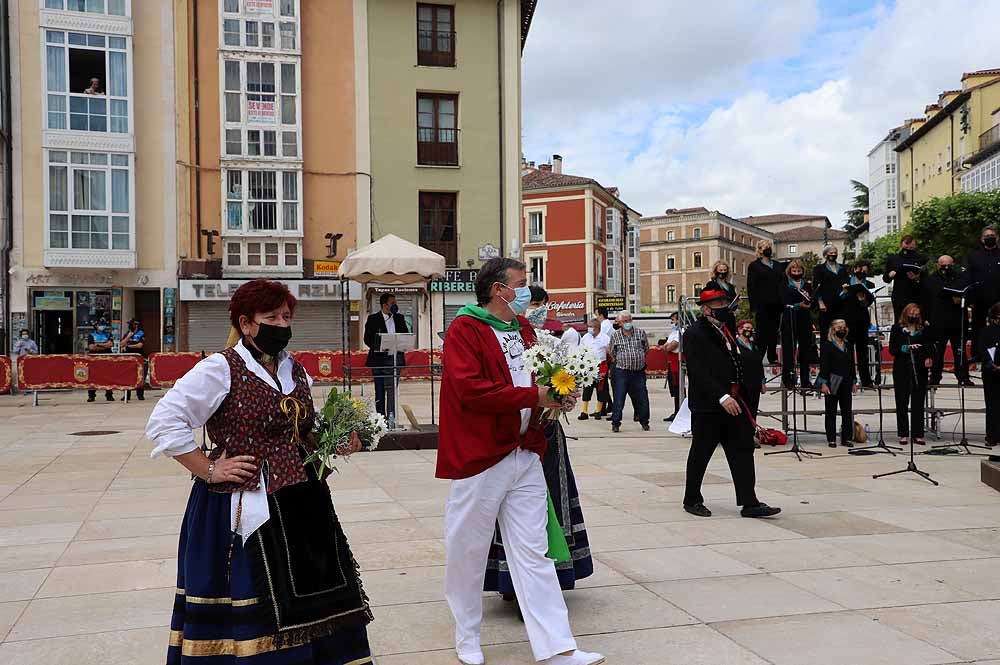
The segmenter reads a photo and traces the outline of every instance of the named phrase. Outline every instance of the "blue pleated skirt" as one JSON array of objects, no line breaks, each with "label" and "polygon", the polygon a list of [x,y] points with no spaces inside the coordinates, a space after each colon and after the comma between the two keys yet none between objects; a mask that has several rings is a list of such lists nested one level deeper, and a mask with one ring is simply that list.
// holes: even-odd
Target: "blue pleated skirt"
[{"label": "blue pleated skirt", "polygon": [[[241,538],[233,541],[230,523],[230,494],[208,492],[205,482],[195,481],[190,495],[179,541],[177,588],[172,615],[166,665],[367,665],[373,663],[364,626],[344,628],[329,636],[290,646],[277,647],[274,640],[275,624],[272,611],[256,595],[256,588]],[[231,566],[228,558],[232,542]]]}]

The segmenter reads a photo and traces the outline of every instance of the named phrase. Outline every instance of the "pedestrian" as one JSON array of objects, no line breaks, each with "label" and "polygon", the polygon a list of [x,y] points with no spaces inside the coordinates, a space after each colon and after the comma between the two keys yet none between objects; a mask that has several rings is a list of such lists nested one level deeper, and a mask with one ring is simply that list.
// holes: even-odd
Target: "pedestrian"
[{"label": "pedestrian", "polygon": [[937,271],[926,279],[930,305],[930,318],[936,334],[936,353],[928,384],[934,386],[940,385],[943,375],[945,350],[950,342],[953,358],[953,372],[958,382],[966,386],[975,385],[969,378],[966,358],[965,343],[969,341],[969,328],[966,310],[962,305],[964,291],[967,284],[964,274],[958,271],[951,256],[942,254],[937,261]]},{"label": "pedestrian", "polygon": [[918,284],[914,284],[911,280],[901,279],[906,275],[902,269],[904,265],[924,267],[929,257],[917,251],[917,242],[911,234],[904,234],[900,240],[900,251],[896,254],[887,257],[883,280],[888,284],[893,284],[891,298],[895,320],[899,319],[904,308],[910,303],[922,303],[923,295]]},{"label": "pedestrian", "polygon": [[737,325],[738,334],[736,338],[744,375],[745,400],[752,416],[756,421],[761,396],[766,393],[766,381],[763,369],[763,356],[760,349],[755,345],[755,332],[753,322],[749,320],[742,320]]},{"label": "pedestrian", "polygon": [[380,334],[397,334],[409,332],[405,319],[399,312],[395,294],[391,293],[382,293],[379,298],[380,310],[370,315],[366,321],[364,331],[364,343],[369,349],[365,365],[370,368],[374,377],[376,411],[386,417],[390,425],[394,424],[396,412],[395,397],[395,386],[398,381],[401,369],[405,364],[405,356],[402,352],[396,354],[395,372],[393,368],[393,359],[390,353],[382,350]]},{"label": "pedestrian", "polygon": [[773,246],[771,240],[763,239],[756,244],[756,260],[750,263],[747,269],[747,289],[751,309],[754,314],[759,346],[766,354],[769,363],[773,365],[778,363],[777,347],[779,328],[783,307],[780,294],[785,280],[784,267],[773,258]]},{"label": "pedestrian", "polygon": [[497,522],[505,544],[510,573],[535,659],[549,665],[593,665],[604,661],[604,656],[577,651],[555,567],[548,558],[546,483],[541,461],[547,446],[539,409],[572,409],[576,398],[554,401],[547,387],[535,386],[530,370],[525,365],[524,350],[535,342],[535,334],[524,314],[531,300],[524,263],[508,258],[496,258],[485,262],[476,275],[476,305],[465,305],[450,325],[443,360],[440,431],[436,477],[452,480],[445,512],[445,596],[456,623],[456,650],[459,661],[468,665],[482,665],[485,661],[481,647],[482,597],[487,561]]},{"label": "pedestrian", "polygon": [[20,329],[19,336],[13,347],[13,353],[15,357],[19,357],[29,355],[39,355],[39,349],[37,344],[32,338],[30,331],[27,329]]},{"label": "pedestrian", "polygon": [[[856,355],[856,366],[863,389],[874,387],[870,350],[873,346],[870,334],[871,322],[871,306],[876,301],[873,292],[874,285],[868,278],[871,271],[871,261],[861,260],[854,263],[844,308],[844,316],[848,329],[847,345],[851,353]],[[876,355],[875,372],[881,377],[881,359]]]},{"label": "pedestrian", "polygon": [[667,382],[669,391],[673,400],[674,408],[673,413],[664,419],[665,422],[673,422],[680,408],[680,338],[679,315],[675,311],[670,317],[671,327],[669,335],[660,347],[666,353],[667,365]]},{"label": "pedestrian", "polygon": [[[144,392],[146,372],[145,355],[145,334],[142,328],[142,323],[137,319],[132,319],[127,323],[128,329],[126,333],[120,341],[120,347],[124,353],[139,354],[143,359],[143,364],[142,383],[136,390],[137,400],[144,401]],[[131,396],[131,391],[127,389],[122,401],[128,401]]]},{"label": "pedestrian", "polygon": [[577,416],[579,420],[588,420],[590,416],[589,403],[596,393],[597,406],[592,418],[601,420],[607,404],[610,400],[608,388],[608,370],[607,355],[610,338],[601,331],[601,321],[596,317],[591,319],[588,325],[588,331],[581,340],[581,344],[586,347],[599,363],[599,377],[596,383],[586,387],[583,391],[581,415]]},{"label": "pedestrian", "polygon": [[[565,591],[574,589],[577,581],[593,575],[593,563],[577,486],[570,459],[566,435],[559,420],[543,421],[546,447],[542,462],[548,494],[551,499],[556,519],[566,540],[570,555],[569,560],[554,563],[561,588]],[[487,563],[484,592],[498,592],[508,603],[517,600],[501,532],[498,523]],[[544,320],[537,325],[531,325],[537,332],[544,324]],[[519,606],[519,617],[524,618]]]},{"label": "pedestrian", "polygon": [[973,316],[972,323],[974,348],[979,348],[978,337],[986,323],[987,313],[994,303],[1000,302],[1000,251],[997,228],[991,225],[984,228],[981,234],[981,247],[970,252],[966,261],[968,283],[972,286],[972,296]]},{"label": "pedestrian", "polygon": [[899,320],[890,330],[890,352],[893,357],[893,384],[895,396],[897,427],[900,445],[908,445],[911,434],[915,444],[924,445],[924,408],[929,372],[935,356],[935,346],[931,329],[925,325],[920,304],[911,303],[904,307]]},{"label": "pedestrian", "polygon": [[735,488],[737,505],[741,506],[741,516],[749,518],[770,517],[779,514],[781,509],[761,503],[755,494],[754,445],[754,429],[740,402],[745,402],[745,376],[738,344],[721,320],[728,308],[725,293],[717,291],[702,291],[698,300],[703,316],[686,329],[683,338],[684,353],[687,359],[689,384],[688,401],[691,412],[692,441],[687,461],[686,486],[683,504],[685,511],[698,517],[710,517],[712,513],[704,504],[701,487],[708,465],[717,446],[721,444],[726,455]]},{"label": "pedestrian", "polygon": [[[101,318],[96,322],[93,333],[88,334],[87,345],[88,355],[101,355],[112,353],[113,343],[110,330],[106,319]],[[94,402],[96,399],[96,390],[92,389],[88,391],[88,402]],[[115,399],[112,390],[106,390],[105,395],[106,401],[113,402]]]},{"label": "pedestrian", "polygon": [[1000,443],[1000,357],[996,354],[1000,344],[1000,303],[996,303],[990,308],[987,318],[987,326],[980,335],[978,355],[981,360],[982,377],[985,397],[986,427],[986,444],[991,447]]},{"label": "pedestrian", "polygon": [[524,315],[535,329],[542,328],[546,322],[548,317],[548,311],[549,295],[545,289],[534,284],[530,288],[531,299]]},{"label": "pedestrian", "polygon": [[[178,461],[194,478],[180,532],[178,570],[167,662],[266,663],[277,665],[317,663],[372,665],[366,630],[372,616],[355,561],[335,511],[327,483],[303,457],[316,448],[313,431],[315,416],[310,376],[287,351],[296,301],[283,283],[257,279],[240,286],[228,304],[232,328],[227,348],[200,361],[161,398],[151,414],[145,434],[154,444],[152,456],[166,455]],[[205,426],[214,447],[207,455],[195,440],[195,430]],[[362,449],[359,436],[351,434],[352,452]]]},{"label": "pedestrian", "polygon": [[631,313],[622,311],[619,315],[620,328],[610,336],[609,357],[614,366],[611,373],[613,392],[612,432],[619,433],[626,395],[631,399],[635,418],[640,423],[643,431],[649,431],[649,402],[646,381],[646,361],[649,345],[645,331],[634,326]]},{"label": "pedestrian", "polygon": [[724,323],[729,329],[731,333],[735,335],[736,331],[736,319],[733,313],[737,304],[737,294],[735,285],[732,282],[732,277],[729,266],[725,261],[719,261],[714,264],[712,272],[713,277],[703,287],[704,290],[716,290],[724,292],[729,301],[729,305],[730,313],[724,318]]},{"label": "pedestrian", "polygon": [[844,266],[838,263],[839,253],[838,249],[832,245],[828,245],[823,248],[823,255],[824,261],[814,268],[812,281],[816,303],[819,313],[819,330],[824,334],[828,331],[834,319],[844,318],[844,309],[850,277]]},{"label": "pedestrian", "polygon": [[614,328],[614,323],[608,316],[609,312],[607,307],[597,307],[596,315],[600,323],[600,332],[610,337]]},{"label": "pedestrian", "polygon": [[804,277],[804,265],[797,259],[790,262],[786,269],[787,278],[780,291],[785,310],[781,324],[783,384],[787,390],[795,390],[796,350],[800,379],[801,390],[811,390],[810,367],[815,360],[816,350],[811,311],[815,306],[815,297],[813,287]]},{"label": "pedestrian", "polygon": [[849,329],[845,320],[836,318],[831,324],[826,339],[821,346],[819,375],[817,381],[825,401],[825,427],[828,445],[835,448],[837,444],[837,414],[839,405],[841,420],[840,444],[847,448],[852,448],[853,425],[852,394],[856,390],[855,377],[855,363],[853,351],[848,344]]},{"label": "pedestrian", "polygon": [[561,339],[562,343],[572,348],[580,345],[581,341],[581,336],[572,323],[563,323],[563,333]]}]

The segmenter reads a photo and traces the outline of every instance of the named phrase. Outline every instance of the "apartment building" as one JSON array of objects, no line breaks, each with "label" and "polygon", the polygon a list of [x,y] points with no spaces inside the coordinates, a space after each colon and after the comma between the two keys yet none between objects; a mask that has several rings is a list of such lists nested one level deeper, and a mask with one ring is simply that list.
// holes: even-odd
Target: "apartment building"
[{"label": "apartment building", "polygon": [[97,320],[108,319],[117,333],[122,321],[135,316],[144,322],[148,352],[176,347],[168,312],[172,315],[178,245],[176,124],[178,113],[174,35],[177,26],[171,3],[124,0],[91,1],[65,0],[9,0],[12,123],[4,127],[12,147],[13,228],[9,270],[10,329],[32,328],[43,354],[82,352]]},{"label": "apartment building", "polygon": [[727,261],[737,290],[745,289],[747,265],[756,259],[755,244],[762,239],[774,240],[775,235],[770,229],[752,224],[703,207],[668,209],[664,215],[642,218],[639,223],[640,245],[639,271],[642,306],[651,307],[659,311],[676,310],[681,297],[697,295],[712,275],[710,270],[717,261]]},{"label": "apartment building", "polygon": [[774,255],[778,260],[786,261],[801,257],[809,253],[821,256],[823,248],[829,244],[836,245],[841,252],[846,250],[849,244],[849,235],[842,230],[834,229],[828,217],[821,215],[797,214],[769,214],[746,217],[741,220],[758,228],[765,229],[773,234]]},{"label": "apartment building", "polygon": [[905,140],[910,134],[910,128],[907,123],[891,130],[883,139],[876,144],[868,154],[869,219],[868,236],[870,241],[896,232],[900,229],[899,190],[899,156],[895,149],[901,141]]},{"label": "apartment building", "polygon": [[528,267],[530,283],[544,287],[550,295],[550,316],[566,321],[581,322],[598,307],[598,299],[613,296],[622,298],[626,309],[631,303],[629,251],[635,237],[628,229],[641,216],[620,199],[617,188],[603,186],[592,178],[563,173],[563,157],[554,154],[551,162],[537,166],[527,163],[522,173],[523,245],[522,257]]}]

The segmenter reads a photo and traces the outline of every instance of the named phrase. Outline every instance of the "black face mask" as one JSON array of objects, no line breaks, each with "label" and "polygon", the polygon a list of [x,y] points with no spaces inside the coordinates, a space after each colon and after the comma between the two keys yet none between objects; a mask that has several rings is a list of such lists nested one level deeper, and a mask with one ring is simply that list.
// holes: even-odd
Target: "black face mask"
[{"label": "black face mask", "polygon": [[950,266],[945,267],[941,268],[941,274],[945,276],[945,277],[949,277],[953,275],[954,273],[954,268]]},{"label": "black face mask", "polygon": [[753,338],[754,332],[753,330],[744,330],[741,334],[745,339],[749,340]]},{"label": "black face mask", "polygon": [[762,250],[762,255],[766,258],[771,258],[773,251],[770,247],[766,249]]},{"label": "black face mask", "polygon": [[790,274],[790,278],[793,280],[798,281],[802,279],[804,275],[802,274]]},{"label": "black face mask", "polygon": [[845,329],[839,329],[834,332],[835,336],[839,338],[840,339],[844,339],[848,336],[848,331]]},{"label": "black face mask", "polygon": [[719,279],[724,280],[728,278],[728,273],[726,272],[721,272],[716,275],[717,279]]},{"label": "black face mask", "polygon": [[726,318],[730,311],[728,307],[722,307],[720,308],[711,308],[710,310],[711,316],[717,320],[722,321]]},{"label": "black face mask", "polygon": [[900,254],[907,256],[911,256],[915,254],[915,250],[911,249],[903,249]]},{"label": "black face mask", "polygon": [[915,315],[912,315],[908,316],[908,323],[915,323],[913,324],[919,323],[920,319],[920,317]]},{"label": "black face mask", "polygon": [[836,256],[827,256],[827,261],[831,263],[837,263],[838,257]]},{"label": "black face mask", "polygon": [[997,247],[998,242],[996,236],[989,236],[985,238],[984,237],[983,242],[984,246],[988,248],[993,248]]},{"label": "black face mask", "polygon": [[252,338],[255,346],[263,353],[270,356],[277,356],[281,351],[285,349],[292,336],[292,332],[291,327],[276,326],[264,323],[259,323],[259,329],[257,335]]}]

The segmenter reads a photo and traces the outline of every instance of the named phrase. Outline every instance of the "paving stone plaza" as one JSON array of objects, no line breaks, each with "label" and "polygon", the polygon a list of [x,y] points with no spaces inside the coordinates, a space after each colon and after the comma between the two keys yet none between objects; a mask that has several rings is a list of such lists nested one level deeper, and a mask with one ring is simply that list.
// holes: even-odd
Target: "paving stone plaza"
[{"label": "paving stone plaza", "polygon": [[[828,449],[822,435],[804,435],[805,446],[825,456],[800,462],[792,455],[756,456],[759,498],[784,510],[776,520],[741,519],[722,450],[717,451],[703,492],[715,517],[700,520],[685,513],[681,505],[688,440],[666,433],[668,399],[660,381],[649,380],[655,427],[646,434],[627,415],[620,434],[611,436],[608,422],[569,421],[570,449],[596,565],[595,574],[565,596],[581,648],[603,651],[612,665],[921,665],[1000,662],[1000,494],[980,483],[979,457],[918,455],[917,464],[941,483],[937,488],[911,473],[873,481],[872,475],[905,467],[905,457],[846,455],[844,448]],[[0,665],[156,665],[164,662],[175,585],[177,538],[191,479],[170,459],[151,460],[142,429],[159,392],[148,392],[146,402],[85,404],[83,393],[52,393],[34,408],[28,396],[0,396]],[[378,665],[453,665],[453,622],[443,598],[443,515],[448,483],[434,479],[435,451],[379,452],[353,456],[331,480],[335,504],[359,563],[376,619],[368,630]],[[483,640],[490,665],[532,663],[524,629],[511,605],[487,595]],[[401,398],[423,421],[431,419],[428,385],[406,384]],[[944,419],[942,439],[950,442],[957,418]],[[939,406],[958,404],[954,389],[938,397]],[[982,414],[969,418],[969,432],[983,432]],[[970,404],[981,408],[981,392],[971,391]],[[858,398],[859,407],[874,407],[873,396]],[[96,429],[115,433],[93,436],[72,435]],[[819,429],[821,419],[810,416],[809,429]]]}]

